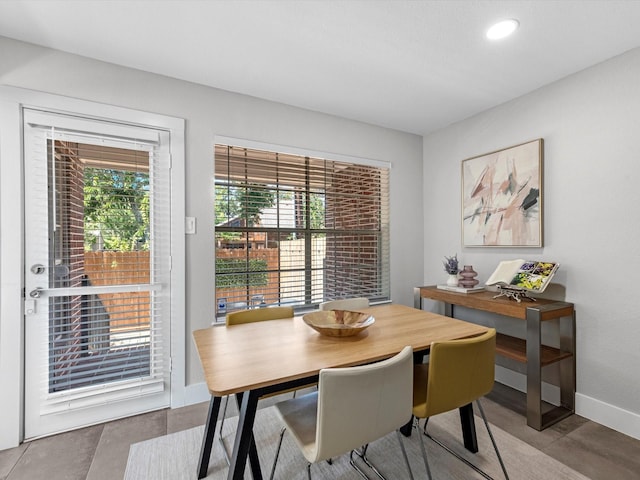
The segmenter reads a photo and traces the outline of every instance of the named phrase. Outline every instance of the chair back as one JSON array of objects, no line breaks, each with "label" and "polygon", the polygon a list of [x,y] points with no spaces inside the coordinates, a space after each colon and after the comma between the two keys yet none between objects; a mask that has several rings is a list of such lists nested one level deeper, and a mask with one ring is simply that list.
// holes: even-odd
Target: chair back
[{"label": "chair back", "polygon": [[226,325],[234,325],[269,320],[288,318],[294,317],[294,309],[290,306],[276,306],[274,307],[259,308],[253,309],[241,310],[227,313],[226,318]]},{"label": "chair back", "polygon": [[369,299],[365,297],[357,297],[359,298],[354,298],[334,300],[320,303],[319,308],[321,310],[357,310],[367,308],[369,307]]},{"label": "chair back", "polygon": [[315,457],[314,462],[337,456],[378,439],[399,428],[411,419],[412,403],[412,381],[413,361],[412,348],[408,345],[397,355],[387,360],[362,366],[324,369],[320,371],[319,379],[316,428]]},{"label": "chair back", "polygon": [[485,334],[471,338],[452,341],[434,342],[430,347],[426,401],[426,417],[452,410],[466,405],[490,392],[493,388],[495,369],[496,330],[491,328]]}]

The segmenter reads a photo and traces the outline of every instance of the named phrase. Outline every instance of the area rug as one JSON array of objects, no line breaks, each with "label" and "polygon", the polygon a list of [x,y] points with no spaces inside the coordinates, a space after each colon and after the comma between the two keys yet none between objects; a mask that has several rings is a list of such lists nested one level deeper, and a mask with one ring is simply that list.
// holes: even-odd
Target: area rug
[{"label": "area rug", "polygon": [[[183,431],[131,445],[124,480],[191,480],[195,479],[204,426]],[[511,480],[587,480],[589,479],[493,425],[492,429]],[[429,422],[429,433],[447,444],[496,479],[504,478],[482,420],[476,416],[477,435],[480,452],[472,455],[462,447],[459,417],[456,411],[434,417]],[[369,457],[379,470],[390,480],[397,480],[409,478],[396,435],[392,434],[371,444],[368,453]],[[271,406],[258,411],[254,430],[264,478],[269,476],[281,427]],[[425,439],[433,479],[460,480],[482,479],[480,475],[429,439]],[[285,434],[275,476],[277,480],[306,479],[306,461],[290,436]],[[323,461],[312,466],[313,479],[356,480],[361,478],[349,464],[349,455],[334,459],[332,466]],[[409,438],[403,437],[415,479],[427,478],[421,454],[418,435],[415,430]],[[207,480],[225,480],[228,470],[221,447],[216,436],[208,471]],[[237,417],[226,420],[223,436],[228,447],[232,444]],[[245,479],[252,479],[248,467],[245,472]]]}]

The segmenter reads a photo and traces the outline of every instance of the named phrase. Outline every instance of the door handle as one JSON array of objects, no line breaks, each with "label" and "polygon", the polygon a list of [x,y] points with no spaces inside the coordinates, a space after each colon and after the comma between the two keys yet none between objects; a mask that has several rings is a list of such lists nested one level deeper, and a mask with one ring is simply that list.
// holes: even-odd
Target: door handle
[{"label": "door handle", "polygon": [[30,291],[29,294],[31,298],[39,298],[41,294],[41,293],[44,289],[40,287],[36,287],[36,288]]}]

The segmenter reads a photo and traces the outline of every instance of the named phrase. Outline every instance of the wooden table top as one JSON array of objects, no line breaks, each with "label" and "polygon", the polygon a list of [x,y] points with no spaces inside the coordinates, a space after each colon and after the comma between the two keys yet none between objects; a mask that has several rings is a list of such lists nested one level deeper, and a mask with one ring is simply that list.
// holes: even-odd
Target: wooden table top
[{"label": "wooden table top", "polygon": [[524,320],[527,316],[527,309],[531,307],[541,310],[541,320],[549,320],[565,316],[572,316],[574,309],[574,305],[568,302],[558,301],[537,297],[535,302],[524,299],[520,302],[510,299],[505,296],[494,298],[498,293],[491,290],[465,294],[439,289],[434,285],[418,287],[421,297],[474,309],[481,310]]},{"label": "wooden table top", "polygon": [[221,396],[273,385],[317,375],[322,368],[352,366],[388,358],[401,351],[404,346],[411,345],[415,351],[426,350],[433,341],[450,340],[475,336],[486,332],[486,327],[401,305],[390,304],[362,309],[375,317],[375,323],[359,334],[351,337],[333,337],[323,336],[305,324],[301,316],[286,319],[265,321],[231,326],[215,326],[193,332],[193,336],[202,365],[207,386],[212,395]]}]

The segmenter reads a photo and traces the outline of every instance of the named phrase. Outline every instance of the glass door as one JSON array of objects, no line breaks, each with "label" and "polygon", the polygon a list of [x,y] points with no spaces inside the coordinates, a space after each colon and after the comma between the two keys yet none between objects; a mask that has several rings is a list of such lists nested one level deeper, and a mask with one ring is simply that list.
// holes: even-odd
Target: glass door
[{"label": "glass door", "polygon": [[25,438],[31,438],[167,406],[170,401],[170,255],[169,134],[164,131],[26,109],[24,114],[25,188]]}]

